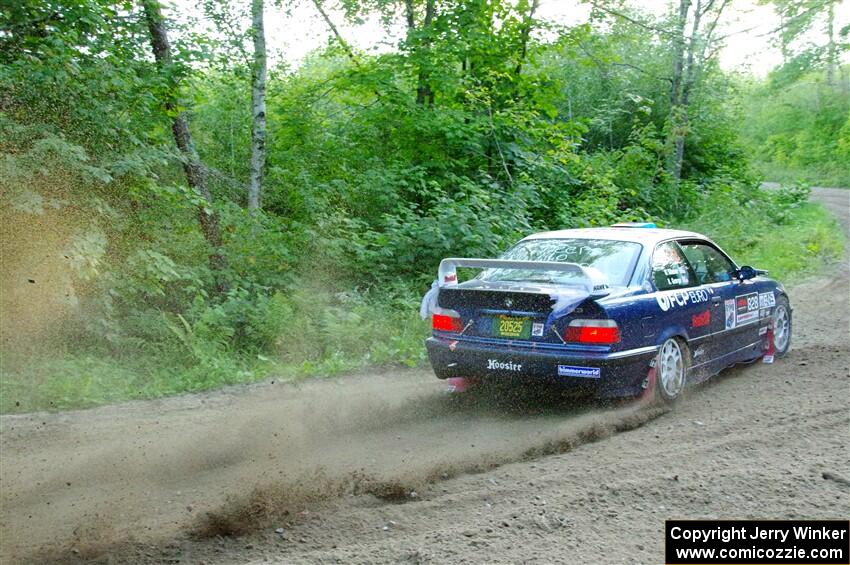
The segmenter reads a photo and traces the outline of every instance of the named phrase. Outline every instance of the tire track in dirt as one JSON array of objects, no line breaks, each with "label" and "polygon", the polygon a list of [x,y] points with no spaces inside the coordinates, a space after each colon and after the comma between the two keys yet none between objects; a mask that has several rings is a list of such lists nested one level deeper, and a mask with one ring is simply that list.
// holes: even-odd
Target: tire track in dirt
[{"label": "tire track in dirt", "polygon": [[[538,404],[535,399],[518,398],[513,406],[449,400],[428,370],[391,372],[293,385],[266,383],[212,393],[56,414],[36,414],[0,417],[0,506],[0,561],[85,558],[118,551],[118,559],[158,562],[178,555],[237,562],[276,556],[288,562],[335,559],[367,561],[380,554],[390,562],[413,553],[431,526],[444,533],[445,558],[455,554],[475,561],[474,552],[453,539],[463,527],[473,527],[481,511],[463,507],[467,489],[481,481],[476,474],[445,482],[448,499],[435,495],[434,481],[553,453],[577,450],[568,470],[553,471],[550,484],[559,476],[579,480],[580,472],[608,476],[610,471],[588,467],[586,443],[610,437],[589,452],[611,468],[621,459],[635,469],[656,464],[659,452],[623,444],[619,432],[637,428],[660,414],[633,406],[614,408],[583,404]],[[695,407],[712,403],[715,385],[700,388],[676,412],[648,426],[672,437],[697,467],[708,457],[746,446],[766,432],[752,418],[768,419],[764,409],[791,419],[774,423],[771,435],[793,443],[796,418],[802,419],[797,428],[820,422],[819,438],[842,425],[841,406],[819,395],[837,393],[833,387],[784,401],[770,395],[761,407],[749,407],[738,391],[726,400],[727,417],[719,420]],[[847,345],[824,344],[817,334],[818,322],[829,313],[847,328],[846,269],[841,274],[796,288],[792,295],[798,332],[791,358],[819,365],[819,372],[840,375]],[[247,536],[257,548],[246,550],[242,541],[192,541],[183,534],[241,533],[281,519],[312,543],[278,548],[280,540],[264,531]],[[694,445],[676,437],[678,421],[690,429],[694,411],[719,434],[731,436],[727,444],[716,440]],[[736,376],[759,376],[778,369],[797,385],[813,380],[784,374],[785,360],[775,366],[732,370],[720,380],[717,389],[743,387]],[[383,531],[374,532],[373,521],[395,514],[411,528],[399,543],[387,545]],[[522,496],[539,474],[533,462],[507,465],[519,481],[506,496]],[[824,194],[847,228],[847,192]],[[491,543],[509,555],[517,537],[499,536]],[[595,500],[582,493],[563,491],[566,500]],[[304,512],[307,507],[332,509],[333,515]],[[844,305],[822,298],[844,292]],[[369,514],[370,528],[357,521],[363,512]],[[568,455],[544,459],[551,466]],[[159,545],[176,537],[179,543]],[[537,550],[548,556],[544,543]]]},{"label": "tire track in dirt", "polygon": [[76,412],[2,417],[2,485],[0,489],[2,561],[59,559],[75,555],[91,558],[128,542],[156,543],[190,531],[203,537],[246,533],[276,515],[316,501],[346,494],[369,493],[388,500],[405,499],[431,482],[462,473],[481,471],[512,461],[564,450],[638,426],[658,414],[656,410],[632,407],[610,408],[575,403],[542,405],[532,398],[517,398],[514,406],[449,398],[428,370],[333,381],[313,381],[296,386],[271,384],[243,387],[223,393],[128,404]]}]

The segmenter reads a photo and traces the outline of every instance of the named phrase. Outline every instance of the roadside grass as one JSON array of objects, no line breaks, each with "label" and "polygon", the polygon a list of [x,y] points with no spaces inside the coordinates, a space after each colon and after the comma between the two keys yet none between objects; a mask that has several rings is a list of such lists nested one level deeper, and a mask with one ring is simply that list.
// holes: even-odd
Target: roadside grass
[{"label": "roadside grass", "polygon": [[155,351],[125,351],[118,354],[99,351],[74,352],[74,347],[65,345],[66,352],[27,354],[3,354],[0,358],[0,414],[77,409],[136,399],[153,399],[177,394],[206,391],[237,384],[245,384],[271,378],[280,381],[295,381],[307,378],[331,377],[369,366],[417,367],[425,361],[424,340],[430,330],[430,325],[418,318],[418,308],[400,308],[396,302],[384,306],[372,301],[373,313],[366,320],[355,308],[317,313],[322,320],[310,319],[304,313],[291,322],[294,327],[311,327],[310,336],[295,343],[281,343],[278,353],[266,353],[205,350],[201,347],[189,352],[179,345]]},{"label": "roadside grass", "polygon": [[[200,335],[186,334],[164,347],[138,350],[107,351],[87,350],[80,352],[71,343],[51,354],[3,354],[0,358],[0,413],[18,413],[82,408],[134,399],[149,399],[272,378],[283,381],[338,375],[368,366],[417,366],[425,363],[424,341],[430,326],[418,318],[419,289],[412,286],[389,299],[381,296],[349,296],[340,301],[327,296],[312,296],[310,291],[293,301],[284,335],[277,340],[274,352],[244,352],[201,341]],[[703,203],[695,220],[670,225],[708,234],[740,263],[768,270],[772,276],[787,284],[818,274],[824,265],[841,257],[845,243],[843,232],[828,211],[816,203],[788,202],[789,193],[755,193],[752,199],[741,202],[740,193],[718,191]]]},{"label": "roadside grass", "polygon": [[738,247],[732,241],[730,247],[742,263],[769,270],[770,275],[787,284],[797,282],[802,279],[819,273],[824,265],[838,261],[841,257],[846,243],[842,230],[835,219],[819,204],[805,204],[792,215],[790,223],[779,225],[769,229],[768,235],[759,242],[745,247]]},{"label": "roadside grass", "polygon": [[150,399],[181,393],[201,391],[228,385],[254,381],[266,374],[259,362],[221,355],[218,361],[221,371],[200,366],[173,365],[163,358],[148,354],[125,355],[118,358],[87,352],[16,359],[4,356],[0,378],[0,412],[11,413],[82,408],[134,399]]},{"label": "roadside grass", "polygon": [[705,211],[696,219],[685,224],[680,227],[707,235],[720,245],[740,265],[748,265],[768,271],[770,276],[788,285],[818,274],[826,264],[837,262],[842,256],[846,243],[843,231],[835,218],[821,204],[805,202],[783,211],[777,216],[771,216],[770,204],[761,203],[748,207],[729,208],[724,206],[706,206]]}]

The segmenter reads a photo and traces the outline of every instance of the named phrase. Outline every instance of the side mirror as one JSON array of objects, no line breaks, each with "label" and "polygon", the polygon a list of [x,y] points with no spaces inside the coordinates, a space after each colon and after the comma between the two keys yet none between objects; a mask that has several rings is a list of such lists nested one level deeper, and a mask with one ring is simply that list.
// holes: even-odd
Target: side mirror
[{"label": "side mirror", "polygon": [[748,280],[756,277],[760,275],[767,274],[767,271],[756,269],[751,266],[746,265],[741,267],[734,273],[740,282],[741,281]]}]

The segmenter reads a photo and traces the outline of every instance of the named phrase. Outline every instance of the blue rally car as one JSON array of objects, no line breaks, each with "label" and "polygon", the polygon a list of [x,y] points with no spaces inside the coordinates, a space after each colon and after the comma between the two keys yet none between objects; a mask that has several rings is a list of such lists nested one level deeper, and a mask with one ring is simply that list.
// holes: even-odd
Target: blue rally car
[{"label": "blue rally car", "polygon": [[[436,377],[472,383],[485,380],[548,382],[590,390],[599,397],[655,396],[670,403],[680,396],[686,384],[704,380],[733,364],[784,355],[790,347],[792,311],[783,285],[765,276],[766,272],[737,264],[706,236],[690,232],[657,228],[652,224],[619,224],[611,227],[555,231],[535,234],[525,238],[496,259],[444,259],[440,265],[436,291],[430,298],[433,335],[425,342]],[[458,283],[457,267],[483,268],[479,275],[465,283]]]}]

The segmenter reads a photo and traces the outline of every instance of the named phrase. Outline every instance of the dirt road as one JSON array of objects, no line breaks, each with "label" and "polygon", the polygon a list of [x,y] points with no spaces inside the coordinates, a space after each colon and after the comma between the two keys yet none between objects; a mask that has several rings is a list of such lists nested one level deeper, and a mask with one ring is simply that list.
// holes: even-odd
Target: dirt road
[{"label": "dirt road", "polygon": [[[847,262],[828,276],[791,289],[796,334],[791,355],[773,365],[758,364],[731,370],[692,392],[671,412],[627,406],[553,405],[542,408],[525,398],[510,406],[473,405],[448,399],[428,371],[390,372],[293,386],[270,382],[208,394],[65,413],[0,417],[0,506],[0,562],[92,559],[116,562],[258,563],[329,562],[551,562],[652,563],[661,561],[665,518],[850,517],[850,366]],[[816,190],[814,196],[834,210],[848,230],[850,191]]]}]

